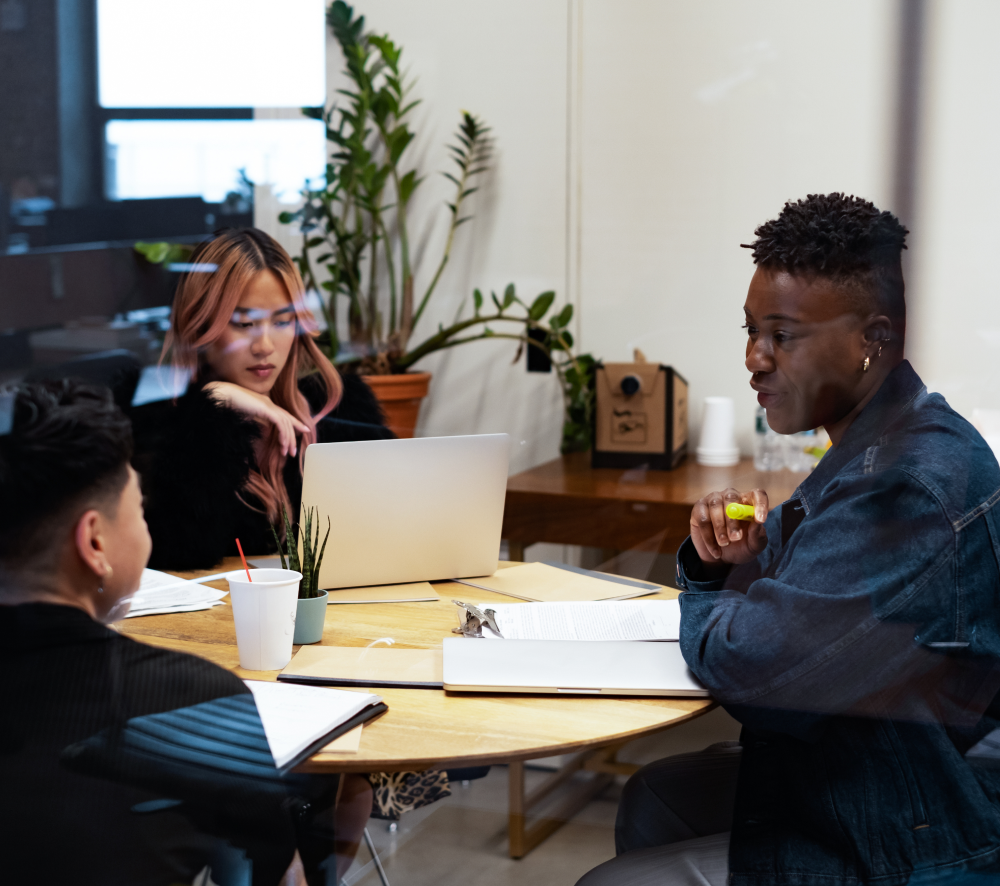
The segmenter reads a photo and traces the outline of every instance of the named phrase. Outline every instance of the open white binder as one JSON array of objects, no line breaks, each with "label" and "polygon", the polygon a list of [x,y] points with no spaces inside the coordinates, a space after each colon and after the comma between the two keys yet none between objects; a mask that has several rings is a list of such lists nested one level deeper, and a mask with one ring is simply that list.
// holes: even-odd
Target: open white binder
[{"label": "open white binder", "polygon": [[443,683],[445,690],[468,692],[510,692],[515,693],[687,697],[708,697],[709,693],[690,672],[676,642],[509,640],[493,642],[462,637],[445,639],[443,653]]}]

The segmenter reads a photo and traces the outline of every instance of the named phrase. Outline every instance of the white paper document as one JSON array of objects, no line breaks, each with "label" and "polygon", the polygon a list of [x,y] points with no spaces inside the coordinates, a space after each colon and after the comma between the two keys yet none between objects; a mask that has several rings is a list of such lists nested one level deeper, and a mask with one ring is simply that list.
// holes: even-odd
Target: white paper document
[{"label": "white paper document", "polygon": [[126,617],[193,611],[208,609],[218,605],[223,605],[222,598],[226,596],[226,592],[207,587],[198,582],[185,580],[172,575],[154,570],[144,569],[140,586],[133,597],[130,611]]},{"label": "white paper document", "polygon": [[268,743],[277,768],[282,769],[309,747],[367,708],[381,701],[381,697],[369,693],[285,683],[246,680],[245,684],[252,691]]},{"label": "white paper document", "polygon": [[[680,613],[679,602],[675,600],[641,601],[636,600],[562,603],[478,604],[483,608],[492,608],[503,639],[532,640],[642,641],[675,641],[679,639]],[[502,639],[484,625],[483,638]]]}]

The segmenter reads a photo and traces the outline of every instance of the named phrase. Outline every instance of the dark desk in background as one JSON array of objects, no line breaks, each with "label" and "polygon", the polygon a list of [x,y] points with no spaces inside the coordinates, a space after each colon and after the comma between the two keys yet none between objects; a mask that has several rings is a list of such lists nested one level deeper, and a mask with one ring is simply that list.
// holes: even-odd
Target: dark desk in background
[{"label": "dark desk in background", "polygon": [[673,471],[601,469],[591,469],[589,453],[577,453],[557,459],[508,478],[502,537],[510,542],[510,560],[522,560],[525,546],[538,542],[579,545],[623,552],[643,545],[672,555],[687,535],[692,505],[708,492],[733,487],[746,491],[759,486],[768,492],[771,508],[787,499],[808,474],[788,471],[760,472],[754,469],[752,459],[744,459],[734,467],[704,467],[690,458]]}]

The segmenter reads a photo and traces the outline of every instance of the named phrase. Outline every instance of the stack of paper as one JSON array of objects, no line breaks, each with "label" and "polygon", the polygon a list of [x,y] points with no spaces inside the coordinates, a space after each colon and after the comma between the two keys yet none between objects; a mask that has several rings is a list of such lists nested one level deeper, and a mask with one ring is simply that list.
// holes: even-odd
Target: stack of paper
[{"label": "stack of paper", "polygon": [[175,576],[154,570],[144,569],[139,589],[133,597],[130,611],[126,617],[204,610],[223,604],[221,599],[226,596],[226,592],[207,587],[197,582],[180,579]]}]

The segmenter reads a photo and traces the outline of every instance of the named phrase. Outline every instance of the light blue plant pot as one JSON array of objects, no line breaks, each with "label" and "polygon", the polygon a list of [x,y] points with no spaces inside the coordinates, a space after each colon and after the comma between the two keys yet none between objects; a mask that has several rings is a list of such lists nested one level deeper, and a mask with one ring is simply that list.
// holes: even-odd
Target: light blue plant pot
[{"label": "light blue plant pot", "polygon": [[310,644],[318,642],[322,639],[325,617],[327,612],[328,596],[327,591],[321,591],[320,596],[312,598],[299,598],[297,602],[296,620],[293,640],[293,644]]}]

